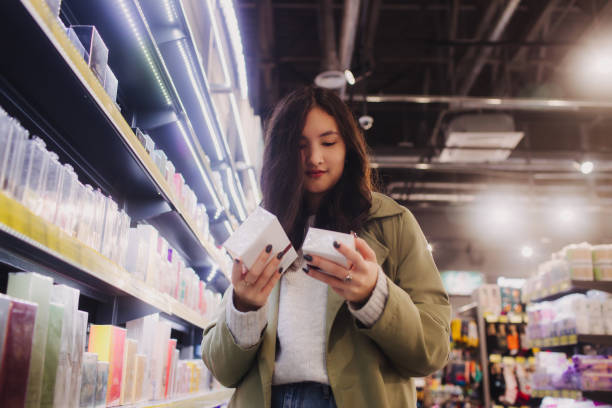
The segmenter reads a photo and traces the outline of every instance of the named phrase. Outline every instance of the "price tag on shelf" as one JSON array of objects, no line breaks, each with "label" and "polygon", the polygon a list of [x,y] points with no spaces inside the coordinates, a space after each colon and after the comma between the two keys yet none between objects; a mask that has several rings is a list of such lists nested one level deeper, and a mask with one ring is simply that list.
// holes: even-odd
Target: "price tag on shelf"
[{"label": "price tag on shelf", "polygon": [[489,313],[486,313],[484,316],[486,322],[491,323],[495,323],[498,321],[498,317]]},{"label": "price tag on shelf", "polygon": [[508,365],[513,365],[515,364],[515,360],[514,357],[506,356],[502,359],[503,364]]},{"label": "price tag on shelf", "polygon": [[502,356],[499,354],[491,354],[489,357],[489,361],[493,363],[501,363],[502,361]]},{"label": "price tag on shelf", "polygon": [[558,337],[553,337],[552,340],[552,346],[557,346],[561,345],[561,339]]},{"label": "price tag on shelf", "polygon": [[574,334],[569,336],[569,340],[568,344],[576,344],[578,343],[577,336],[578,335]]},{"label": "price tag on shelf", "polygon": [[509,318],[510,323],[518,324],[523,322],[523,319],[521,315],[517,315],[513,314],[514,315],[510,315]]},{"label": "price tag on shelf", "polygon": [[508,317],[504,315],[498,317],[500,318],[498,319],[500,323],[508,323]]},{"label": "price tag on shelf", "polygon": [[518,356],[517,358],[516,356],[516,363],[520,364],[524,364],[526,362],[526,358],[522,356]]}]

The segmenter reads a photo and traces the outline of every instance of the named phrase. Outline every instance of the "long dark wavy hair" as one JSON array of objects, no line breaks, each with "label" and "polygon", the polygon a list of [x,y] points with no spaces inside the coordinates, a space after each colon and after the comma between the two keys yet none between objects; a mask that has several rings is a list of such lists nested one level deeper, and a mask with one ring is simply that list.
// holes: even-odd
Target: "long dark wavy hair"
[{"label": "long dark wavy hair", "polygon": [[372,180],[366,143],[351,111],[335,92],[312,86],[290,92],[275,107],[265,127],[265,145],[261,181],[264,208],[276,215],[295,248],[300,248],[305,237],[305,228],[308,217],[306,207],[304,185],[304,174],[299,147],[307,115],[313,107],[318,107],[334,118],[346,147],[346,155],[344,168],[341,178],[322,200],[316,216],[316,226],[341,232],[358,231],[366,219],[371,205]]}]

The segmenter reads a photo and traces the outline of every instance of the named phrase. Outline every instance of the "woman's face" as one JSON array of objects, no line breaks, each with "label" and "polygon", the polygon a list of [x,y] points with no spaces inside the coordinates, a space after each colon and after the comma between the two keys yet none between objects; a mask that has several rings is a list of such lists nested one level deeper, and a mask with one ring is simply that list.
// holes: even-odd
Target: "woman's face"
[{"label": "woman's face", "polygon": [[346,153],[346,146],[341,136],[334,118],[318,107],[314,107],[308,113],[299,146],[300,150],[302,167],[304,173],[304,185],[307,192],[315,194],[324,193],[332,189],[341,177],[343,172]]}]

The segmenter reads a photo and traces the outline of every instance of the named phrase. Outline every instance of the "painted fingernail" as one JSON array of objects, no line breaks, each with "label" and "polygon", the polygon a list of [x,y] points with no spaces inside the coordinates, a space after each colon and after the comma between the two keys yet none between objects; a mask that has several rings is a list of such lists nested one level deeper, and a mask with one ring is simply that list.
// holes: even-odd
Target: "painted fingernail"
[{"label": "painted fingernail", "polygon": [[351,230],[350,233],[351,234],[356,238],[358,238],[357,233]]},{"label": "painted fingernail", "polygon": [[282,273],[283,269],[283,267],[280,267],[278,271],[279,274]]},{"label": "painted fingernail", "polygon": [[283,256],[284,254],[285,253],[282,252],[278,253],[277,258],[278,259],[280,260]]},{"label": "painted fingernail", "polygon": [[304,259],[310,262],[313,260],[312,256],[310,255],[304,255],[304,257],[303,255]]},{"label": "painted fingernail", "polygon": [[266,246],[265,250],[268,254],[269,253],[272,251],[272,245],[270,244]]},{"label": "painted fingernail", "polygon": [[307,275],[309,273],[309,269],[306,267],[302,268],[302,269]]},{"label": "painted fingernail", "polygon": [[312,265],[308,264],[307,267],[311,269],[318,270],[316,271],[321,270],[319,267]]},{"label": "painted fingernail", "polygon": [[339,243],[336,241],[334,241],[333,244],[334,248],[338,249],[339,247],[340,249],[340,243]]},{"label": "painted fingernail", "polygon": [[240,263],[240,260],[237,258],[235,258],[235,263],[238,264]]}]

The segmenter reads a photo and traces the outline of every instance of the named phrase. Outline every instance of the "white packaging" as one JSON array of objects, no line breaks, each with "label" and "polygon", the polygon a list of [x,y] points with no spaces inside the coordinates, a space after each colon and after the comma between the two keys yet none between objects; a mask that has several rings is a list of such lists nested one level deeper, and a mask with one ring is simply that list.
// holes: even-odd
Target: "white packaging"
[{"label": "white packaging", "polygon": [[336,263],[346,268],[350,268],[350,263],[334,246],[335,241],[351,249],[355,250],[355,241],[353,236],[349,234],[310,227],[308,231],[303,244],[302,249],[303,253],[309,255],[313,255],[321,257]]},{"label": "white packaging", "polygon": [[230,253],[235,258],[240,258],[246,267],[250,269],[253,265],[258,257],[267,245],[272,245],[271,254],[285,253],[281,261],[280,266],[285,271],[297,258],[297,254],[276,216],[275,216],[259,206],[230,237],[223,245]]}]

